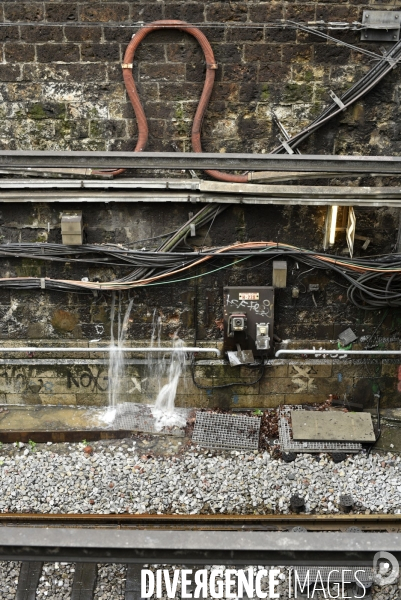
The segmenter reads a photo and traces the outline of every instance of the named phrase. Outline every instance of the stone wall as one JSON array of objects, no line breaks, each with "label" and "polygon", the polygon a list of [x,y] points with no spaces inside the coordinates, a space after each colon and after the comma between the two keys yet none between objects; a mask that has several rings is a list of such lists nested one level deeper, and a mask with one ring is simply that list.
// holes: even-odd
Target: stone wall
[{"label": "stone wall", "polygon": [[[380,360],[376,357],[348,360],[341,357],[330,359],[321,354],[319,358],[297,359],[274,359],[269,362],[262,378],[260,369],[232,368],[222,359],[210,360],[202,352],[202,347],[222,347],[222,343],[200,342],[195,368],[188,362],[184,368],[177,387],[176,405],[184,407],[259,408],[276,407],[282,404],[303,404],[324,402],[331,394],[337,399],[356,402],[369,409],[375,405],[375,395],[380,389],[382,396],[381,404],[383,408],[399,407],[401,388],[401,373],[399,361],[392,359]],[[51,356],[38,352],[28,356],[24,353],[9,354],[0,365],[0,404],[21,404],[107,406],[109,399],[108,363],[99,354],[82,352],[72,356],[67,347],[76,346],[88,349],[88,343],[81,341],[65,342],[66,352]],[[156,368],[150,364],[144,353],[137,358],[127,358],[123,376],[118,391],[118,401],[153,404],[162,386],[168,382],[166,368],[158,378]],[[21,346],[21,342],[14,342],[16,347]]]},{"label": "stone wall", "polygon": [[[121,64],[126,45],[141,23],[159,19],[181,19],[201,25],[213,48],[219,68],[202,132],[204,150],[220,152],[270,152],[277,144],[278,129],[272,120],[272,108],[291,134],[312,120],[330,100],[329,91],[341,94],[372,66],[370,59],[356,51],[292,29],[268,27],[276,19],[360,22],[363,9],[394,9],[393,3],[352,0],[348,2],[206,2],[139,1],[55,2],[0,2],[2,60],[0,64],[0,149],[132,150],[136,145],[137,124],[122,81]],[[399,402],[398,366],[396,362],[372,363],[373,373],[364,362],[352,361],[339,372],[337,362],[281,361],[268,368],[265,377],[255,386],[212,390],[212,386],[239,376],[244,383],[255,375],[219,364],[199,364],[196,373],[208,390],[197,390],[187,370],[176,401],[181,405],[262,406],[324,400],[330,393],[373,402],[372,395],[380,384],[391,406]],[[195,39],[183,33],[167,30],[150,34],[138,50],[133,72],[149,123],[149,150],[189,150],[192,121],[202,89],[205,72],[204,59]],[[134,305],[128,329],[128,343],[149,343],[154,311],[163,319],[163,341],[177,334],[191,346],[194,342],[210,345],[221,343],[223,286],[230,285],[271,285],[271,262],[252,259],[208,275],[204,274],[222,264],[205,265],[198,270],[199,279],[133,291]],[[389,339],[398,344],[401,316],[399,309],[367,312],[356,308],[347,301],[345,282],[328,271],[315,271],[289,258],[287,288],[276,292],[276,335],[309,347],[334,339],[349,326],[361,337],[388,347]],[[110,337],[110,296],[0,290],[0,337],[3,345],[89,344],[92,339],[107,343]],[[366,97],[314,135],[300,149],[304,153],[400,154],[399,75],[397,68]],[[219,245],[248,240],[275,240],[321,251],[325,208],[298,206],[231,206],[209,227],[197,231],[194,246]],[[6,402],[105,404],[107,396],[106,365],[86,364],[84,355],[76,365],[29,365],[29,356],[8,357],[0,382],[0,399]],[[98,204],[82,204],[87,242],[128,244],[176,229],[185,222],[192,207],[176,204]],[[60,214],[71,206],[50,204],[0,204],[0,242],[61,242]],[[55,263],[22,259],[0,259],[0,277],[25,276],[110,280],[128,271],[76,263]],[[356,255],[388,253],[395,249],[399,219],[398,210],[384,208],[356,210],[358,234],[372,239],[367,251],[362,250],[363,241],[356,241]],[[140,361],[128,366],[125,397],[145,401],[155,393]],[[361,42],[358,31],[334,31],[336,38],[379,53],[390,44]],[[399,185],[398,179],[365,177],[353,181],[353,185]],[[345,236],[340,231],[333,251],[344,256]],[[294,285],[302,290],[298,299],[291,297]],[[320,285],[318,292],[309,293],[309,283]]]},{"label": "stone wall", "polygon": [[[293,29],[272,29],[263,24],[282,19],[302,21],[361,21],[363,8],[394,9],[394,2],[352,0],[340,2],[259,1],[237,2],[179,2],[156,0],[121,2],[40,1],[20,2],[12,0],[0,3],[0,19],[8,25],[0,28],[2,50],[0,67],[1,97],[0,146],[11,149],[47,149],[100,150],[132,149],[135,145],[136,123],[122,83],[121,64],[125,49],[140,22],[162,19],[180,19],[199,24],[211,43],[219,67],[202,134],[205,151],[267,152],[277,144],[278,130],[272,122],[271,111],[272,106],[288,131],[294,133],[313,119],[330,100],[329,91],[340,94],[371,66],[369,58],[351,49]],[[190,150],[189,133],[205,75],[204,57],[195,39],[183,33],[166,30],[150,34],[137,51],[134,73],[149,122],[150,134],[148,150],[172,150],[173,141],[183,150]],[[369,154],[394,153],[400,148],[399,129],[398,74],[397,69],[366,98],[322,130],[303,147],[303,152],[356,153]],[[332,34],[340,39],[382,54],[378,47],[391,45],[360,42],[360,32],[339,31]]]}]

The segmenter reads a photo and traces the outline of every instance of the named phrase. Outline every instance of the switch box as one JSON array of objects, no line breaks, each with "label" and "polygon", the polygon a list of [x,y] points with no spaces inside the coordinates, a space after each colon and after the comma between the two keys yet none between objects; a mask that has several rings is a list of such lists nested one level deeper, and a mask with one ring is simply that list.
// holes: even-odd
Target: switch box
[{"label": "switch box", "polygon": [[83,226],[82,211],[70,211],[68,212],[63,212],[61,218],[61,225],[62,243],[66,245],[83,245]]},{"label": "switch box", "polygon": [[238,344],[242,350],[251,350],[255,356],[273,355],[274,307],[274,288],[265,286],[247,286],[243,287],[224,287],[224,351],[238,351]]}]

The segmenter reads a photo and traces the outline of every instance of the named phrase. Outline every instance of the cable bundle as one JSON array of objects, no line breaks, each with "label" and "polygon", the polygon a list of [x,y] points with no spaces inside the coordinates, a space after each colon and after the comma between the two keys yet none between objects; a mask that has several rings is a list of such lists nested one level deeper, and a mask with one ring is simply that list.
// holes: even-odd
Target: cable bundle
[{"label": "cable bundle", "polygon": [[[172,252],[171,250],[187,237],[189,229],[187,222],[154,252],[142,251],[110,245],[71,247],[53,244],[16,244],[0,245],[0,256],[25,257],[45,260],[91,262],[111,265],[110,259],[117,260],[118,266],[129,265],[137,268],[123,278],[107,282],[98,282],[22,277],[0,279],[0,288],[27,289],[43,288],[60,291],[125,290],[156,285],[169,284],[195,279],[229,267],[252,257],[290,257],[316,269],[330,269],[348,282],[348,298],[354,305],[366,310],[376,310],[387,306],[392,307],[401,307],[401,254],[396,254],[367,258],[343,259],[333,255],[319,254],[312,251],[290,245],[273,242],[245,242],[223,247],[215,247],[204,251]],[[211,259],[226,259],[234,256],[234,261],[207,272],[177,279],[175,277],[186,271]],[[202,209],[194,218],[198,224],[208,222],[216,216],[216,208]],[[74,255],[83,258],[70,258]]]}]

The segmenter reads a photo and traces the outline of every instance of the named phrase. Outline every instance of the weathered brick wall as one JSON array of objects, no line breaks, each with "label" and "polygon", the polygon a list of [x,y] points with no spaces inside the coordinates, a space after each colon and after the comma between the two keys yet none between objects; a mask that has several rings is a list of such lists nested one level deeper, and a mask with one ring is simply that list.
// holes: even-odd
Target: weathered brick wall
[{"label": "weathered brick wall", "polygon": [[[360,22],[363,8],[394,8],[392,2],[260,2],[176,2],[156,0],[121,2],[10,1],[0,3],[0,18],[9,26],[0,28],[2,51],[0,74],[2,96],[0,142],[2,148],[75,149],[131,149],[135,146],[136,126],[131,105],[127,102],[120,66],[124,52],[138,21],[147,22],[158,19],[181,19],[200,24],[212,45],[218,65],[215,86],[205,120],[202,136],[205,150],[218,151],[268,152],[277,142],[277,129],[272,123],[270,111],[273,106],[287,129],[293,133],[314,118],[329,100],[329,89],[339,94],[371,66],[368,58],[349,49],[299,31],[251,26],[256,23],[271,23],[278,19]],[[184,150],[190,149],[189,132],[204,80],[204,58],[196,40],[185,34],[166,30],[150,34],[137,51],[134,73],[149,122],[150,134],[148,150],[172,149],[173,140]],[[396,70],[367,98],[311,139],[304,151],[379,153],[395,151],[398,147],[398,74]],[[339,39],[361,45],[358,32],[334,32]],[[369,49],[380,52],[378,44],[365,44]]]},{"label": "weathered brick wall", "polygon": [[[22,2],[10,0],[0,3],[0,40],[2,52],[0,66],[0,149],[132,150],[136,144],[137,126],[122,80],[121,64],[126,46],[141,20],[180,19],[199,24],[211,43],[219,66],[202,133],[204,150],[222,152],[268,152],[277,145],[278,130],[271,117],[272,108],[290,133],[295,133],[314,118],[330,100],[329,89],[340,94],[372,66],[368,57],[300,31],[267,26],[276,19],[360,22],[363,9],[395,9],[392,2],[344,2],[182,2],[162,1]],[[203,55],[196,41],[186,34],[168,30],[150,34],[138,50],[133,72],[149,123],[149,150],[190,149],[190,129],[203,85],[205,70]],[[154,308],[163,318],[163,338],[168,340],[175,331],[192,346],[194,337],[214,344],[221,338],[222,290],[224,285],[271,285],[271,263],[254,260],[188,283],[137,290],[128,335],[129,342],[149,340]],[[347,302],[346,290],[333,283],[330,273],[300,270],[289,261],[288,288],[276,294],[276,332],[282,337],[310,345],[316,340],[337,339],[338,333],[350,325],[359,336],[377,333],[388,338],[398,338],[401,314],[392,308],[380,326],[384,314],[357,310]],[[379,378],[391,403],[400,401],[395,364],[379,365],[371,376],[358,362],[348,366],[348,376],[331,366],[302,363],[303,375],[290,365],[277,365],[258,386],[211,393],[197,391],[186,374],[187,385],[179,390],[178,404],[258,406],[311,399],[325,400],[327,393],[370,396]],[[110,297],[42,292],[0,291],[0,337],[4,344],[55,342],[86,345],[93,339],[107,340],[110,333]],[[300,148],[304,153],[399,154],[399,70],[395,70],[369,95],[318,132]],[[205,243],[221,245],[239,240],[276,240],[321,250],[325,209],[307,207],[235,206],[216,219]],[[105,403],[106,372],[90,374],[85,364],[69,374],[65,368],[5,367],[0,395],[5,401],[48,402]],[[128,243],[175,229],[188,219],[188,206],[98,205],[82,205],[88,243]],[[0,242],[23,241],[60,242],[60,214],[69,205],[17,205],[0,205]],[[0,275],[112,279],[120,274],[116,269],[14,259],[0,262]],[[357,210],[357,234],[371,237],[370,253],[392,252],[397,237],[398,215],[393,209]],[[197,372],[206,385],[239,376],[237,371],[215,366]],[[379,52],[390,44],[363,44],[357,31],[333,32],[340,39]],[[365,178],[358,179],[357,185],[395,183],[388,179]],[[132,365],[128,376],[143,380],[142,367]],[[291,287],[297,285],[302,290],[298,301],[291,298]],[[307,291],[310,282],[321,286],[314,297]],[[346,241],[341,233],[335,250],[341,253]],[[198,232],[200,245],[207,234],[207,228]],[[131,398],[144,398],[143,393],[128,391]]]}]

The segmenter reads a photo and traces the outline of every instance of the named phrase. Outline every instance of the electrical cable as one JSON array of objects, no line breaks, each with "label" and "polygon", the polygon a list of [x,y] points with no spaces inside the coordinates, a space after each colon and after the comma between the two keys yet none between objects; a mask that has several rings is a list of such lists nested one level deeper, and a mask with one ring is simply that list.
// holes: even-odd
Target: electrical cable
[{"label": "electrical cable", "polygon": [[263,358],[262,362],[255,365],[241,365],[247,368],[260,369],[261,371],[257,378],[254,381],[245,383],[243,381],[239,382],[234,382],[225,384],[213,385],[205,386],[197,382],[195,376],[195,360],[192,354],[191,365],[191,374],[192,380],[194,384],[198,389],[209,390],[219,389],[226,388],[239,385],[246,387],[254,385],[260,381],[263,377],[265,372],[265,366]]},{"label": "electrical cable", "polygon": [[[63,280],[24,277],[0,278],[0,287],[32,289],[37,287],[64,290],[119,290],[178,283],[206,276],[248,259],[264,256],[266,261],[276,256],[291,258],[307,265],[309,269],[300,274],[299,279],[311,269],[330,269],[348,282],[347,296],[349,301],[356,306],[364,310],[376,310],[386,307],[401,307],[401,254],[394,254],[363,258],[347,259],[332,255],[319,253],[279,242],[244,242],[222,247],[216,247],[201,251],[181,252],[173,251],[188,232],[191,222],[202,223],[213,220],[216,215],[216,208],[212,204],[200,211],[160,246],[159,251],[142,251],[111,245],[66,246],[54,244],[0,244],[0,256],[11,258],[28,258],[38,260],[70,261],[74,260],[107,265],[112,261],[120,266],[134,266],[135,270],[121,278],[106,282]],[[176,276],[207,261],[225,260],[234,257],[234,261],[203,273],[177,278]]]}]

